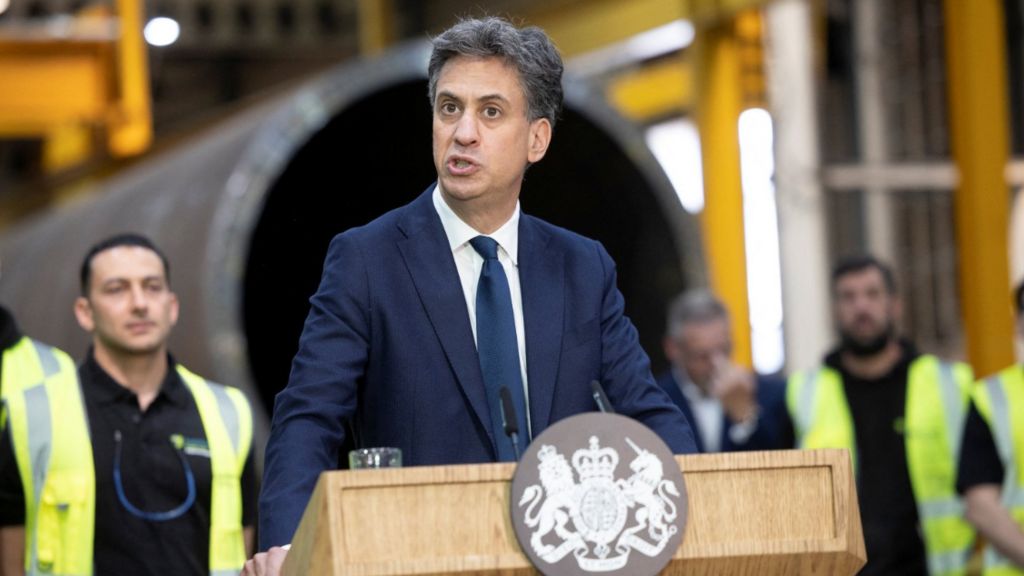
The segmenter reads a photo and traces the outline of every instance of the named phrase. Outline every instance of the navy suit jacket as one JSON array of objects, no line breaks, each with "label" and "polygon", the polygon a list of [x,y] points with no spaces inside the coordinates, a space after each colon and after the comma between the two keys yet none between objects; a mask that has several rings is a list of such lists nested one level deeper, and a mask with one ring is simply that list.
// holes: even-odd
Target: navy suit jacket
[{"label": "navy suit jacket", "polygon": [[[734,442],[728,432],[732,423],[727,416],[723,416],[722,434],[719,443],[722,452],[753,450],[768,450],[792,448],[792,444],[785,446],[781,446],[781,418],[786,417],[785,394],[785,381],[759,376],[757,378],[757,399],[760,409],[757,426],[748,438],[742,443]],[[671,370],[664,372],[656,382],[672,399],[684,414],[689,423],[699,452],[706,452],[706,441],[702,438],[700,429],[696,426],[693,411]]]},{"label": "navy suit jacket", "polygon": [[[433,185],[417,199],[362,227],[348,230],[331,240],[319,289],[313,297],[287,387],[276,396],[260,503],[261,549],[290,542],[320,472],[338,467],[339,450],[351,426],[357,445],[400,447],[404,466],[493,462],[497,457],[483,381],[464,296],[450,245],[432,201]],[[519,269],[524,315],[530,417],[534,438],[559,419],[595,409],[589,382],[601,380],[614,409],[652,427],[676,454],[697,451],[687,420],[655,382],[633,326],[624,313],[613,262],[601,244],[522,213],[519,226]]]}]

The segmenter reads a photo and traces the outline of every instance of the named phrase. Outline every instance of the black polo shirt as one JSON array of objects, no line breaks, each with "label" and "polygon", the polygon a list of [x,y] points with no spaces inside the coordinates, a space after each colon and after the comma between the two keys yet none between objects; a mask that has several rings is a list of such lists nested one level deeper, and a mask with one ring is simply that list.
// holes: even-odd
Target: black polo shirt
[{"label": "black polo shirt", "polygon": [[[140,411],[136,395],[113,380],[95,361],[91,352],[79,370],[88,415],[96,474],[96,522],[94,552],[95,573],[105,575],[208,575],[209,529],[211,494],[211,469],[209,455],[204,449],[206,440],[200,417],[191,393],[174,368],[173,358],[159,394],[145,412]],[[254,526],[257,487],[253,456],[251,450],[242,476],[243,526]],[[176,508],[187,499],[187,472],[190,468],[195,481],[196,497],[193,505],[179,517],[164,521],[144,519],[131,512],[129,506],[148,512],[165,512]],[[7,501],[15,494],[23,495],[17,473],[0,469],[0,497]],[[114,479],[115,435],[119,431],[121,436],[120,467],[125,504],[115,491]],[[182,462],[170,439],[174,434],[185,438],[187,468]],[[22,499],[20,521],[5,511],[0,514],[0,523],[23,524],[24,506]],[[0,464],[5,462],[11,450],[9,435],[0,447]]]},{"label": "black polo shirt", "polygon": [[[3,360],[3,352],[12,347],[21,339],[22,335],[16,323],[12,314],[4,307],[0,305],[0,374],[2,374]],[[0,380],[0,391],[4,383]]]},{"label": "black polo shirt", "polygon": [[860,379],[843,369],[838,354],[830,355],[825,363],[841,372],[854,423],[858,465],[857,488],[868,560],[860,575],[927,575],[927,560],[906,458],[904,428],[909,366],[919,355],[910,343],[903,343],[903,355],[889,373],[877,379],[868,380]]},{"label": "black polo shirt", "polygon": [[[4,352],[15,345],[20,340],[22,336],[13,317],[9,311],[0,305],[0,375],[2,375]],[[7,498],[4,492],[0,489],[0,526],[7,525],[4,521],[9,511],[13,508],[22,508],[20,516],[24,516],[23,503],[23,497],[19,496],[13,500]],[[14,464],[12,452],[0,448],[0,475],[4,471],[10,469],[17,475],[17,468]],[[0,378],[0,392],[2,392],[3,386],[2,378]],[[6,437],[6,431],[1,430],[4,437]],[[9,445],[9,440],[3,442]],[[0,406],[0,413],[4,408]],[[17,484],[20,486],[20,479]]]},{"label": "black polo shirt", "polygon": [[[905,408],[910,364],[920,355],[911,343],[902,341],[902,356],[888,373],[876,379],[867,380],[856,377],[844,368],[841,362],[841,350],[834,350],[825,357],[825,365],[838,371],[842,377],[843,389],[848,401],[854,428],[857,464],[857,490],[868,562],[858,575],[927,576],[927,560],[907,464],[904,431]],[[795,445],[792,423],[787,416],[784,423],[783,440],[789,440],[785,445]]]},{"label": "black polo shirt", "polygon": [[958,469],[957,490],[962,494],[974,486],[986,484],[993,484],[1001,487],[1004,480],[1005,470],[990,427],[972,402],[966,422]]}]

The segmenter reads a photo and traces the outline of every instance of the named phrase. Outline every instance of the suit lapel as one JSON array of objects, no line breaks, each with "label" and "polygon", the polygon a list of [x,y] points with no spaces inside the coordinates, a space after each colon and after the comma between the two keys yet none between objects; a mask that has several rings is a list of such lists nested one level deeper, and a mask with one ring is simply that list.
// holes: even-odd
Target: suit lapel
[{"label": "suit lapel", "polygon": [[665,390],[683,413],[690,426],[699,453],[704,453],[705,451],[700,428],[697,424],[694,414],[689,402],[683,394],[674,375],[670,376],[670,384]]},{"label": "suit lapel", "polygon": [[729,434],[731,424],[727,416],[723,414],[719,445],[720,451],[725,452],[730,451],[735,447]]},{"label": "suit lapel", "polygon": [[484,385],[463,293],[448,241],[432,202],[433,186],[410,205],[410,209],[398,225],[405,237],[398,242],[398,246],[422,303],[456,378],[476,417],[487,432],[493,448],[494,443]]},{"label": "suit lapel", "polygon": [[520,219],[519,242],[519,274],[522,294],[526,343],[526,358],[532,433],[535,438],[547,427],[549,423],[558,370],[563,333],[563,321],[565,300],[564,289],[564,254],[549,247],[549,234],[541,229],[535,219],[524,214]]}]

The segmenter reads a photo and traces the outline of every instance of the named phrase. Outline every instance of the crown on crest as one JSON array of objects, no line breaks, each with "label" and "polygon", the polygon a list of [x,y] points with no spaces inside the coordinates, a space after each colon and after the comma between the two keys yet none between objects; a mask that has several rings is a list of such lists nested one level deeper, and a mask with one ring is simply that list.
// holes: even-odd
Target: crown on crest
[{"label": "crown on crest", "polygon": [[581,483],[591,479],[599,479],[603,478],[612,479],[619,460],[617,452],[610,447],[600,448],[599,441],[595,435],[589,438],[590,448],[577,450],[574,454],[572,460],[573,466],[579,474]]}]

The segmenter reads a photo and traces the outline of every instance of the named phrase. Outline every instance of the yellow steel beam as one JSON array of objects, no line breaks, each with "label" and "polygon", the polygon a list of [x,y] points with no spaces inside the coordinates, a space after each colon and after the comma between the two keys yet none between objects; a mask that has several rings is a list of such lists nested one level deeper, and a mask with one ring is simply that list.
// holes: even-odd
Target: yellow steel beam
[{"label": "yellow steel beam", "polygon": [[698,79],[696,86],[696,116],[700,133],[705,187],[705,206],[701,217],[712,288],[726,304],[731,312],[735,361],[750,366],[752,361],[743,219],[743,210],[738,123],[743,103],[740,44],[734,24],[730,23],[705,27],[699,30],[695,45]]},{"label": "yellow steel beam", "polygon": [[742,99],[744,108],[756,107],[767,108],[766,83],[763,44],[763,20],[762,13],[758,8],[737,13],[735,21],[735,30],[737,36],[741,77]]},{"label": "yellow steel beam", "polygon": [[118,97],[108,118],[107,130],[109,151],[115,156],[122,157],[140,154],[148,148],[153,140],[149,74],[146,47],[142,35],[144,19],[143,0],[116,0],[120,31],[116,46],[117,59],[114,74],[118,89]]},{"label": "yellow steel beam", "polygon": [[564,2],[554,8],[539,8],[525,17],[528,23],[541,27],[550,35],[564,57],[572,57],[625,40],[637,34],[682,18],[684,14],[683,0],[580,0],[568,3]]},{"label": "yellow steel beam", "polygon": [[944,4],[949,94],[953,155],[962,178],[954,199],[961,294],[969,360],[980,377],[1013,363],[1013,315],[1009,293],[1008,248],[1008,190],[1004,175],[1008,157],[1008,108],[1003,3],[992,0],[946,0]]},{"label": "yellow steel beam", "polygon": [[727,25],[736,16],[742,12],[752,9],[761,7],[767,4],[772,0],[681,0],[683,4],[686,18],[692,20],[700,26],[709,26],[718,24]]},{"label": "yellow steel beam", "polygon": [[64,125],[52,126],[43,138],[42,165],[45,172],[53,173],[78,166],[91,156],[94,149],[93,142],[93,131],[89,126],[78,123],[71,123]]},{"label": "yellow steel beam", "polygon": [[395,15],[394,0],[358,0],[357,8],[359,52],[364,55],[379,54],[395,43],[398,36]]},{"label": "yellow steel beam", "polygon": [[[691,59],[684,53],[672,58],[658,61],[621,74],[610,81],[608,88],[608,98],[622,114],[635,121],[646,122],[667,116],[687,114],[693,107],[694,100],[693,73]],[[743,107],[767,107],[763,47],[763,28],[761,14],[756,9],[735,14],[735,28]]]},{"label": "yellow steel beam", "polygon": [[670,59],[660,61],[623,74],[611,81],[608,87],[608,97],[611,103],[624,115],[628,118],[642,123],[670,116],[680,116],[685,114],[693,107],[693,77],[692,68],[688,59],[684,54]]},{"label": "yellow steel beam", "polygon": [[[120,157],[139,154],[147,149],[152,140],[152,122],[146,49],[142,37],[143,12],[140,0],[116,0],[119,33],[116,39],[109,37],[76,36],[71,39],[31,34],[0,37],[0,137],[38,137],[44,139],[43,166],[48,171],[60,170],[84,161],[93,153],[93,132],[98,127],[105,128],[107,147],[111,155]],[[97,15],[88,13],[81,19],[96,19]]]},{"label": "yellow steel beam", "polygon": [[49,131],[51,126],[63,126],[71,122],[100,122],[114,94],[107,72],[113,61],[113,52],[108,41],[44,41],[5,39],[0,38],[0,137],[40,136]]}]

